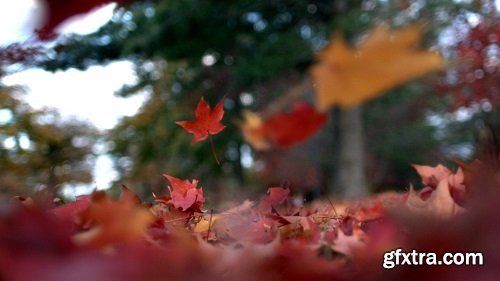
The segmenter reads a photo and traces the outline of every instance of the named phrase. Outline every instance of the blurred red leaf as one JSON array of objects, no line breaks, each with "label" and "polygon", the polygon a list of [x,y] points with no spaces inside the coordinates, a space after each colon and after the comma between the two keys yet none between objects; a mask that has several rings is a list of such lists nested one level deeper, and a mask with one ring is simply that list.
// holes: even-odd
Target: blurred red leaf
[{"label": "blurred red leaf", "polygon": [[45,212],[45,211],[35,207],[28,207],[17,204],[17,205],[1,202],[0,217],[0,269],[3,269],[3,263],[12,258],[20,256],[44,255],[57,256],[69,253],[74,247],[64,222],[56,220]]},{"label": "blurred red leaf", "polygon": [[45,40],[50,39],[55,36],[54,29],[66,20],[73,16],[89,12],[94,9],[109,3],[114,2],[122,3],[124,4],[130,2],[130,0],[90,0],[76,1],[54,0],[42,0],[43,4],[46,8],[46,19],[44,23],[41,28],[37,32],[40,39]]},{"label": "blurred red leaf", "polygon": [[271,211],[272,208],[284,202],[287,198],[290,192],[291,191],[287,188],[277,187],[270,187],[268,190],[268,195],[263,199],[262,199],[257,207],[258,210],[264,213],[267,212]]},{"label": "blurred red leaf", "polygon": [[327,113],[317,112],[310,104],[303,102],[296,102],[293,106],[292,111],[288,113],[279,113],[265,120],[260,120],[258,116],[250,113],[245,116],[245,122],[242,127],[245,138],[255,149],[266,149],[273,146],[282,147],[288,147],[304,141],[316,133],[324,124],[327,120]]},{"label": "blurred red leaf", "polygon": [[194,211],[199,211],[205,200],[203,194],[203,188],[197,189],[198,180],[194,179],[190,182],[189,180],[182,180],[168,175],[164,175],[169,182],[171,187],[170,191],[171,199],[167,202],[173,205],[176,209],[180,208],[182,211],[186,211],[190,209]]},{"label": "blurred red leaf", "polygon": [[311,217],[305,216],[282,216],[281,218],[290,223],[280,228],[281,234],[286,238],[288,233],[288,238],[292,239],[309,244],[317,244],[321,237],[321,233],[318,224],[315,223]]},{"label": "blurred red leaf", "polygon": [[122,201],[128,201],[133,202],[138,205],[139,205],[142,203],[138,195],[129,189],[126,185],[122,185],[122,187],[119,200]]},{"label": "blurred red leaf", "polygon": [[58,219],[58,220],[68,222],[74,223],[76,225],[80,225],[82,222],[80,215],[81,213],[89,208],[91,204],[90,196],[88,195],[77,196],[76,200],[57,207],[48,211]]},{"label": "blurred red leaf", "polygon": [[214,232],[216,232],[217,236],[226,241],[244,241],[259,244],[264,244],[272,242],[275,238],[278,232],[276,221],[270,218],[264,217],[256,212],[251,206],[250,201],[245,201],[241,205],[222,213],[217,219],[214,225]]},{"label": "blurred red leaf", "polygon": [[281,147],[286,147],[303,141],[316,133],[327,120],[327,114],[318,112],[309,104],[302,102],[298,102],[293,105],[293,110],[289,113],[284,113],[278,114],[268,119],[263,126],[263,133],[269,137],[274,144]]},{"label": "blurred red leaf", "polygon": [[224,112],[223,105],[223,99],[218,103],[212,111],[209,105],[205,102],[202,96],[195,110],[195,121],[181,121],[175,122],[182,127],[188,132],[194,134],[193,142],[197,142],[205,140],[209,135],[217,134],[222,131],[225,127],[225,126],[219,122],[223,119]]}]

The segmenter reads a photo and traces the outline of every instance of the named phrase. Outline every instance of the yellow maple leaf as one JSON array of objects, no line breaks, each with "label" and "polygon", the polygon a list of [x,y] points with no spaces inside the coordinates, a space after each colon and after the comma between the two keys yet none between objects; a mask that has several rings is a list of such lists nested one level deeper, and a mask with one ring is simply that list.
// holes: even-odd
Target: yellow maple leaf
[{"label": "yellow maple leaf", "polygon": [[379,25],[365,37],[355,49],[350,47],[339,34],[334,35],[331,44],[318,54],[319,62],[312,67],[311,73],[316,89],[316,104],[319,110],[326,110],[335,104],[347,107],[354,106],[383,94],[383,92],[405,82],[409,81],[427,73],[442,68],[444,64],[442,57],[437,53],[418,49],[416,46],[420,41],[422,34],[421,25],[411,25],[397,31],[391,31],[386,25]]}]

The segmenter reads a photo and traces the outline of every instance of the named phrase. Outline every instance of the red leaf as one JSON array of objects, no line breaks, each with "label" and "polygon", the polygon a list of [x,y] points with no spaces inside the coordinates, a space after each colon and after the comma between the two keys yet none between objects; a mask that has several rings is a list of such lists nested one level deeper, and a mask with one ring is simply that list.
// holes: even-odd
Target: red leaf
[{"label": "red leaf", "polygon": [[119,200],[122,201],[129,201],[133,202],[138,205],[142,204],[141,200],[137,194],[130,190],[127,186],[122,184],[122,188]]},{"label": "red leaf", "polygon": [[68,222],[78,225],[80,225],[82,222],[80,215],[81,213],[89,208],[91,204],[90,196],[88,195],[77,196],[76,200],[57,207],[53,209],[49,210],[49,213],[55,216],[59,221]]},{"label": "red leaf", "polygon": [[217,236],[220,239],[227,241],[246,241],[258,244],[264,244],[272,242],[275,239],[278,232],[278,225],[275,220],[268,217],[264,217],[255,212],[251,207],[251,201],[246,201],[238,206],[221,213],[214,224],[214,231]]},{"label": "red leaf", "polygon": [[327,113],[317,112],[310,104],[303,102],[296,102],[293,106],[292,112],[286,113],[280,113],[275,115],[264,121],[254,115],[248,114],[243,129],[245,138],[255,149],[267,149],[271,146],[284,147],[288,147],[304,141],[316,133],[323,125],[327,120]]},{"label": "red leaf", "polygon": [[75,247],[70,238],[70,233],[64,222],[56,220],[44,211],[35,207],[29,207],[2,202],[0,214],[0,271],[3,277],[4,270],[6,269],[4,262],[14,262],[16,258],[32,256],[63,256],[73,251]]},{"label": "red leaf", "polygon": [[267,197],[262,200],[261,201],[257,208],[262,212],[267,212],[271,210],[271,208],[276,206],[284,202],[288,196],[290,192],[291,191],[287,188],[276,187],[272,187],[268,189],[268,193]]},{"label": "red leaf", "polygon": [[89,12],[94,9],[108,3],[115,2],[119,2],[121,3],[128,2],[128,0],[114,1],[116,0],[92,0],[76,1],[54,0],[43,0],[45,6],[47,10],[46,14],[46,21],[38,32],[38,36],[43,40],[50,39],[54,36],[54,29],[60,25],[63,22],[73,16]]},{"label": "red leaf", "polygon": [[194,179],[190,182],[189,180],[182,180],[168,175],[164,175],[171,184],[171,199],[167,202],[173,205],[176,209],[181,208],[182,211],[187,211],[185,210],[191,209],[194,211],[199,211],[205,200],[203,194],[203,188],[197,189],[198,180]]},{"label": "red leaf", "polygon": [[224,113],[223,104],[223,99],[218,103],[212,111],[211,110],[209,105],[205,102],[202,96],[195,110],[195,117],[196,117],[194,121],[181,121],[175,122],[182,127],[188,132],[194,134],[193,142],[197,142],[205,140],[209,135],[209,134],[213,135],[217,134],[222,131],[226,127],[220,123],[223,117]]}]

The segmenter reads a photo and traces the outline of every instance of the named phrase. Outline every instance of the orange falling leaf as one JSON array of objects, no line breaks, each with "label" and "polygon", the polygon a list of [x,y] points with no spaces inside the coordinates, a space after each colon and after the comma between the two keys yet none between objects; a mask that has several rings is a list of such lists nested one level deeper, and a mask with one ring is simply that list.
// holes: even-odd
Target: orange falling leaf
[{"label": "orange falling leaf", "polygon": [[316,104],[319,110],[326,110],[332,106],[337,105],[348,107],[354,106],[381,95],[387,90],[425,74],[443,67],[444,63],[442,58],[438,53],[421,50],[415,47],[420,41],[422,34],[421,26],[411,25],[397,31],[391,31],[386,25],[379,25],[365,37],[355,49],[351,48],[338,33],[334,36],[330,45],[318,54],[319,61],[310,71],[316,87]]}]

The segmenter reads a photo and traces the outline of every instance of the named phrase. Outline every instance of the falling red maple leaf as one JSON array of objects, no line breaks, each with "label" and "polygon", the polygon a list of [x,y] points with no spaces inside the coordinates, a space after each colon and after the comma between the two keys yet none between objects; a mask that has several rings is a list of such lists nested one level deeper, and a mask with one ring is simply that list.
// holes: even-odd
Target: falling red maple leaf
[{"label": "falling red maple leaf", "polygon": [[176,209],[181,208],[182,211],[187,211],[185,210],[191,209],[194,211],[200,211],[200,209],[205,200],[203,194],[203,188],[197,189],[198,180],[194,179],[190,182],[189,180],[182,180],[168,175],[164,175],[170,183],[171,190],[170,191],[171,195],[171,199],[167,202],[173,205]]},{"label": "falling red maple leaf", "polygon": [[222,131],[226,127],[220,123],[223,117],[224,113],[223,104],[223,99],[218,103],[212,111],[209,105],[205,102],[202,96],[195,110],[195,117],[196,117],[194,121],[179,121],[175,123],[183,127],[188,133],[194,133],[193,142],[197,142],[205,140],[209,135],[217,134]]},{"label": "falling red maple leaf", "polygon": [[316,133],[327,120],[327,114],[318,112],[310,105],[304,102],[298,102],[293,105],[293,110],[289,113],[282,113],[274,116],[265,122],[263,132],[278,146],[287,147],[304,140]]},{"label": "falling red maple leaf", "polygon": [[327,113],[317,112],[310,104],[303,102],[296,102],[293,106],[292,111],[288,113],[279,113],[263,121],[254,115],[248,114],[243,125],[244,136],[249,143],[257,149],[266,149],[272,146],[283,147],[288,147],[303,141],[315,134],[323,125],[327,120]]}]

